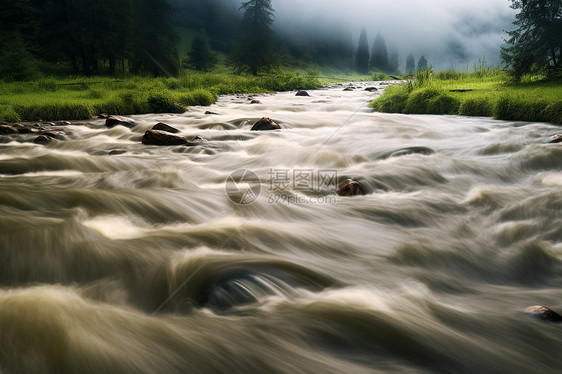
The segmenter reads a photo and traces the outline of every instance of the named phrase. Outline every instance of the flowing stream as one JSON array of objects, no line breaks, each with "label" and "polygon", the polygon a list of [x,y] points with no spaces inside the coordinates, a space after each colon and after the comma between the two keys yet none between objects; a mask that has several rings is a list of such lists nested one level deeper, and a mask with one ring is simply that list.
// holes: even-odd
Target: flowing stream
[{"label": "flowing stream", "polygon": [[[223,96],[212,107],[193,107],[183,114],[135,115],[136,127],[105,127],[103,118],[76,122],[60,128],[66,137],[43,146],[32,141],[37,134],[0,136],[0,373],[561,373],[562,324],[545,322],[522,313],[527,306],[540,304],[562,312],[562,145],[547,142],[560,128],[550,124],[497,121],[487,118],[383,114],[372,112],[366,105],[379,94],[384,82],[362,82],[347,92],[342,84],[309,92],[311,97],[297,97],[294,92],[255,96],[262,104],[251,104],[247,96]],[[201,136],[208,141],[196,146],[143,146],[143,133],[158,122],[168,123],[187,137]],[[360,183],[365,195],[337,196],[336,186],[350,177]],[[275,131],[249,131],[260,117],[270,117],[283,128]],[[371,85],[379,88],[379,93],[364,90]]]}]

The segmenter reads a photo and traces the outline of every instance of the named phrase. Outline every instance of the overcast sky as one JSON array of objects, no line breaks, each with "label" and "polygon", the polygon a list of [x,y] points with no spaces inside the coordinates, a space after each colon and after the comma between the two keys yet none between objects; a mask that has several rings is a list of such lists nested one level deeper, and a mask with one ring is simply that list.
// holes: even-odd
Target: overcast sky
[{"label": "overcast sky", "polygon": [[511,0],[394,0],[390,1],[376,0],[271,0],[276,13],[276,22],[278,26],[286,25],[289,20],[298,20],[310,23],[335,24],[340,22],[349,25],[356,41],[362,26],[367,29],[369,42],[371,46],[377,33],[381,32],[385,39],[388,47],[395,46],[399,51],[401,67],[403,70],[406,56],[410,52],[414,53],[416,61],[423,53],[434,67],[444,69],[452,65],[457,69],[462,70],[466,64],[470,65],[484,56],[490,64],[500,64],[499,50],[505,36],[504,30],[512,30],[515,11],[510,8]]}]

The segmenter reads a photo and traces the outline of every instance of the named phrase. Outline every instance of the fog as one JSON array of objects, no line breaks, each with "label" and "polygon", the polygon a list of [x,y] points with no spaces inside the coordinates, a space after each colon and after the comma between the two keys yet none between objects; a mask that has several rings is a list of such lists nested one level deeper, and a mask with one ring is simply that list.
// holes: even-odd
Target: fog
[{"label": "fog", "polygon": [[400,68],[403,70],[407,53],[413,53],[416,60],[423,54],[435,69],[453,68],[463,70],[468,64],[471,69],[473,63],[484,57],[490,66],[500,64],[500,48],[506,35],[504,31],[512,29],[515,11],[510,8],[511,0],[395,0],[391,1],[371,0],[273,0],[272,4],[276,13],[276,28],[281,31],[304,23],[315,28],[319,27],[328,29],[343,25],[349,29],[357,42],[361,28],[366,27],[370,46],[379,31],[384,37],[389,50],[393,48],[399,52]]}]

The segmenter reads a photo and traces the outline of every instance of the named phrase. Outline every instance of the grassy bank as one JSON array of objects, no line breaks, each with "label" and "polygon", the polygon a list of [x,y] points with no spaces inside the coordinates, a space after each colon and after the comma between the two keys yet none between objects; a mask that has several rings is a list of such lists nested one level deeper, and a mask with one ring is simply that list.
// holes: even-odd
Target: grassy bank
[{"label": "grassy bank", "polygon": [[[460,73],[453,71],[438,72],[426,71],[417,73],[415,79],[400,85],[388,87],[382,96],[373,101],[370,106],[381,112],[415,114],[449,114],[471,116],[488,116],[496,119],[509,120],[547,122],[562,124],[562,82],[540,80],[539,77],[530,77],[525,81],[516,84],[510,82],[507,74],[499,69],[488,69],[482,68],[472,73]],[[471,90],[460,92],[452,92],[452,90]]]},{"label": "grassy bank", "polygon": [[84,77],[59,79],[50,78],[27,82],[0,83],[0,121],[8,122],[88,119],[101,113],[121,114],[126,115],[148,113],[184,112],[188,106],[199,105],[209,105],[215,102],[218,95],[227,94],[258,93],[318,88],[321,84],[318,79],[310,78],[290,72],[278,72],[269,76],[258,77],[237,75],[225,73],[203,73],[186,71],[178,78],[133,77],[121,79],[97,77],[89,78]]}]

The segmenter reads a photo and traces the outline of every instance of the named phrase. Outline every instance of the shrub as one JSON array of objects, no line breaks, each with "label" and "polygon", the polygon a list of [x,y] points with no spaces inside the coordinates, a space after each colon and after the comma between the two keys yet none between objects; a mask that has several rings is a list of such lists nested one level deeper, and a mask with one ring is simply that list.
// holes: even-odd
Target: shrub
[{"label": "shrub", "polygon": [[466,98],[461,104],[458,111],[458,115],[471,116],[482,116],[491,117],[494,112],[494,105],[490,97],[476,97],[474,98]]},{"label": "shrub", "polygon": [[428,105],[430,100],[438,96],[442,93],[438,90],[430,88],[424,88],[413,91],[409,96],[407,100],[405,108],[403,112],[409,114],[424,114],[428,113]]},{"label": "shrub", "polygon": [[183,113],[186,109],[181,105],[180,105],[170,93],[163,91],[151,91],[148,95],[147,101],[151,112],[158,113]]},{"label": "shrub", "polygon": [[547,121],[546,114],[546,110],[549,102],[541,100],[536,101],[534,100],[523,100],[525,99],[504,95],[498,99],[494,112],[494,118],[506,120],[527,121]]},{"label": "shrub", "polygon": [[447,94],[442,94],[436,97],[435,97],[428,102],[427,113],[430,114],[457,114],[460,106],[461,102],[458,98],[451,96]]}]

